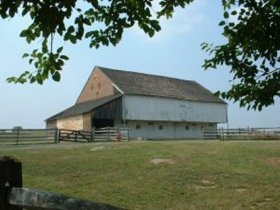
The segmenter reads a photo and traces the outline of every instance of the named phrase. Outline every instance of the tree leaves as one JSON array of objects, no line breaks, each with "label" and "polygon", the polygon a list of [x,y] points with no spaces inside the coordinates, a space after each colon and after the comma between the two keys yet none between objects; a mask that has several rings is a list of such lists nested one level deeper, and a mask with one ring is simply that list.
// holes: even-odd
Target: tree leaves
[{"label": "tree leaves", "polygon": [[18,77],[9,77],[6,82],[13,83],[24,83],[29,81],[31,83],[37,82],[39,84],[43,84],[44,81],[49,78],[50,73],[52,78],[55,81],[60,81],[61,77],[60,72],[61,71],[63,66],[64,66],[65,61],[69,59],[66,55],[62,55],[63,47],[59,47],[56,51],[56,53],[51,52],[49,48],[48,47],[48,40],[44,40],[42,46],[41,50],[37,49],[33,50],[31,54],[25,53],[24,53],[22,57],[29,60],[29,64],[33,64],[36,70],[35,72],[26,71],[23,73]]},{"label": "tree leaves", "polygon": [[229,18],[229,14],[226,10],[224,13],[224,18],[227,19]]},{"label": "tree leaves", "polygon": [[[228,39],[225,45],[212,46],[206,43],[201,44],[202,49],[210,53],[211,57],[205,61],[203,66],[205,69],[214,68],[218,68],[222,65],[228,65],[233,76],[234,83],[228,91],[222,92],[216,92],[222,97],[239,103],[241,107],[246,107],[250,109],[262,110],[263,107],[268,106],[274,103],[275,97],[280,97],[280,53],[280,43],[276,40],[280,40],[280,6],[279,1],[269,1],[265,0],[255,1],[243,1],[245,0],[233,1],[223,0],[224,10],[224,19],[219,24],[224,30],[223,35]],[[229,20],[236,19],[235,23]],[[235,9],[238,5],[239,9]]]},{"label": "tree leaves", "polygon": [[[36,70],[32,73],[26,71],[18,77],[10,77],[6,81],[16,83],[35,82],[42,84],[51,75],[52,80],[59,81],[61,78],[59,71],[61,71],[65,61],[69,59],[66,55],[61,55],[63,47],[58,48],[55,54],[53,51],[53,43],[54,35],[57,34],[62,37],[64,41],[74,44],[83,39],[89,39],[89,47],[99,48],[101,46],[115,45],[119,43],[125,30],[132,27],[136,24],[146,33],[151,37],[161,29],[158,19],[152,13],[152,11],[159,16],[171,17],[175,7],[183,7],[193,0],[178,0],[174,1],[166,0],[162,0],[158,2],[154,0],[131,1],[116,0],[112,1],[82,0],[87,5],[80,8],[77,5],[78,0],[56,1],[42,1],[16,0],[12,1],[6,0],[0,1],[0,14],[3,19],[7,18],[11,18],[20,11],[22,16],[29,16],[32,21],[32,23],[20,33],[20,37],[23,37],[27,43],[31,43],[37,40],[41,41],[42,45],[41,49],[36,49],[30,53],[25,53],[22,57],[28,60],[29,64],[33,66]],[[161,7],[158,12],[151,9],[158,3]]]},{"label": "tree leaves", "polygon": [[[0,15],[3,19],[12,18],[20,11],[22,16],[29,16],[33,22],[19,34],[29,43],[40,40],[42,44],[41,49],[36,49],[29,53],[24,53],[22,57],[28,61],[37,71],[26,71],[18,77],[10,77],[6,81],[15,83],[36,82],[41,84],[50,77],[57,82],[61,79],[61,74],[65,61],[69,59],[66,55],[62,55],[63,46],[54,51],[54,34],[58,35],[68,42],[75,44],[84,39],[88,39],[90,47],[98,48],[102,46],[115,45],[119,43],[126,29],[137,25],[151,38],[157,31],[162,30],[158,19],[162,17],[171,18],[176,7],[184,7],[194,0],[143,0],[139,1],[133,0],[115,0],[111,1],[83,0],[84,6],[80,8],[77,5],[78,0],[57,1],[1,0],[0,5]],[[224,98],[240,102],[240,106],[261,110],[263,106],[273,104],[274,98],[280,96],[280,12],[280,1],[270,0],[247,1],[243,0],[221,0],[224,8],[223,17],[218,26],[223,27],[223,36],[228,40],[225,44],[216,46],[212,44],[202,43],[201,48],[209,53],[211,57],[205,60],[204,69],[217,68],[222,65],[228,65],[233,76],[234,84],[230,90],[218,93]],[[158,5],[159,9],[155,10]]]}]

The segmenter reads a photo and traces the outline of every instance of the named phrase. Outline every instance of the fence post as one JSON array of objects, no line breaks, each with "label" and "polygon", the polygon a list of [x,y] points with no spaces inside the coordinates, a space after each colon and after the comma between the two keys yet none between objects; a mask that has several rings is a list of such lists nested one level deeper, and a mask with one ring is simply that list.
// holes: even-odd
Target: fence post
[{"label": "fence post", "polygon": [[9,188],[14,187],[22,187],[22,167],[21,162],[16,159],[12,157],[6,156],[2,156],[4,157],[0,157],[0,210],[20,210],[23,208],[19,208],[14,206],[9,205],[7,202]]},{"label": "fence post", "polygon": [[57,137],[57,142],[60,143],[61,137],[61,129],[57,129],[57,135],[56,139]]},{"label": "fence post", "polygon": [[74,131],[75,135],[75,142],[77,142],[77,131]]},{"label": "fence post", "polygon": [[59,129],[55,128],[54,133],[54,142],[56,145],[59,141]]},{"label": "fence post", "polygon": [[107,139],[109,142],[110,139],[109,126],[107,126]]},{"label": "fence post", "polygon": [[224,128],[223,127],[218,131],[220,132],[219,135],[220,141],[224,141]]},{"label": "fence post", "polygon": [[18,144],[19,138],[19,129],[15,130],[17,131],[16,136],[16,144]]},{"label": "fence post", "polygon": [[94,140],[94,136],[95,130],[96,129],[92,128],[91,133],[92,136],[91,137],[92,143]]}]

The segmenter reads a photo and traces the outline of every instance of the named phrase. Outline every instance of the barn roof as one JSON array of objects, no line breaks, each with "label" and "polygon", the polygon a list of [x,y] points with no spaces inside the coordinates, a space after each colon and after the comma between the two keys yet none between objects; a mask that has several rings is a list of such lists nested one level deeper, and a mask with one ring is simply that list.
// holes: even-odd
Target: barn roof
[{"label": "barn roof", "polygon": [[113,83],[125,94],[132,95],[140,95],[160,97],[175,98],[177,99],[188,100],[207,102],[225,103],[223,100],[216,96],[210,91],[195,81],[185,80],[167,77],[147,74],[128,71],[116,70],[98,66],[97,68],[99,69],[110,78]]},{"label": "barn roof", "polygon": [[75,105],[70,107],[59,113],[47,119],[46,121],[49,121],[63,118],[68,117],[74,116],[80,114],[87,113],[97,108],[115,100],[121,97],[121,95],[111,95],[113,96],[109,96],[102,98],[97,99],[75,104]]}]

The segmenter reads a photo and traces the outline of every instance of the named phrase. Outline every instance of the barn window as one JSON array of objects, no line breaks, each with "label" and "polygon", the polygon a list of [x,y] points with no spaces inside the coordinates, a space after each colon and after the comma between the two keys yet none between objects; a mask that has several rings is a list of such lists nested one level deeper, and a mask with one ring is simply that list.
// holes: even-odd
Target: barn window
[{"label": "barn window", "polygon": [[162,130],[163,128],[163,126],[161,125],[159,125],[159,130]]},{"label": "barn window", "polygon": [[188,130],[189,130],[189,126],[185,126],[185,129]]},{"label": "barn window", "polygon": [[140,125],[136,125],[136,129],[140,129],[142,127]]}]

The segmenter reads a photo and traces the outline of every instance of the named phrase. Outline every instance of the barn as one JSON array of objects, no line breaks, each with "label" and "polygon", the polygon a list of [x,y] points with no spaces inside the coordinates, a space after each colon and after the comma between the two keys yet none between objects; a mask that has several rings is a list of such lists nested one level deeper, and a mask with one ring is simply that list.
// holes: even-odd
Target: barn
[{"label": "barn", "polygon": [[223,100],[216,96],[207,89],[194,81],[185,80],[155,75],[112,69],[96,66],[89,77],[74,105],[51,117],[46,120],[47,128],[53,128],[90,131],[93,129],[99,129],[105,127],[129,128],[129,138],[159,139],[178,139],[203,138],[203,129],[216,129],[219,123],[227,123],[227,105]]}]

